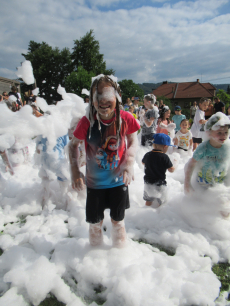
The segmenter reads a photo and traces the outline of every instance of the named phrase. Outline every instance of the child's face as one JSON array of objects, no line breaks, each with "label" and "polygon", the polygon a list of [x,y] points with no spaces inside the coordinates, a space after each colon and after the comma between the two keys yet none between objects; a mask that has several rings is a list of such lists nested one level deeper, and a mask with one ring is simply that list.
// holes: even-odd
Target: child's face
[{"label": "child's face", "polygon": [[93,104],[97,111],[98,111],[99,115],[102,119],[108,119],[112,118],[113,114],[114,114],[114,110],[116,106],[116,99],[115,90],[113,87],[106,83],[99,83],[97,90],[98,95],[97,97],[93,97]]},{"label": "child's face", "polygon": [[185,121],[181,122],[180,126],[182,130],[187,130],[189,127],[189,122],[188,121]]},{"label": "child's face", "polygon": [[177,115],[181,115],[181,110],[175,110],[175,114]]},{"label": "child's face", "polygon": [[169,110],[165,112],[165,119],[170,117],[171,111]]},{"label": "child's face", "polygon": [[210,136],[213,141],[217,144],[221,145],[225,142],[228,137],[228,126],[224,126],[222,127],[221,127],[217,130],[211,130],[210,132]]},{"label": "child's face", "polygon": [[203,111],[207,110],[208,106],[209,106],[209,102],[207,101],[202,102],[204,103],[199,103],[199,108]]},{"label": "child's face", "polygon": [[150,108],[151,102],[146,100],[145,98],[144,101],[144,105],[148,110]]}]

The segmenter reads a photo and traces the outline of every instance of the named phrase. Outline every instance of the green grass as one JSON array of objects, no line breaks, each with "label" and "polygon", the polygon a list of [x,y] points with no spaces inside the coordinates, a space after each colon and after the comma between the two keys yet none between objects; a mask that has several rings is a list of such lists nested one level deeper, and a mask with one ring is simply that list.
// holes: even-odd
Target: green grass
[{"label": "green grass", "polygon": [[175,251],[174,249],[169,247],[167,248],[159,244],[155,243],[150,243],[146,240],[144,239],[141,239],[137,240],[137,242],[142,243],[148,244],[155,248],[159,249],[160,251],[164,252],[168,255],[170,256],[174,256],[175,255]]},{"label": "green grass", "polygon": [[39,306],[64,306],[67,305],[57,300],[56,297],[51,294],[49,294],[49,297],[48,297],[39,304]]},{"label": "green grass", "polygon": [[[214,265],[213,264],[212,270],[217,276],[221,283],[220,293],[225,291],[229,292],[230,288],[230,264],[228,263],[218,263]],[[230,300],[230,296],[229,294],[228,300]]]}]

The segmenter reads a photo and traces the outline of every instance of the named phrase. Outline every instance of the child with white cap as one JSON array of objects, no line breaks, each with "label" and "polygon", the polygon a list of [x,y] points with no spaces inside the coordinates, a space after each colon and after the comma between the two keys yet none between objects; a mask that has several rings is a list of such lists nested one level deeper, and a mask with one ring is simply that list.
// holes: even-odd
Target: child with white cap
[{"label": "child with white cap", "polygon": [[199,161],[199,166],[197,174],[197,182],[203,187],[210,187],[218,183],[223,183],[226,177],[229,159],[229,147],[226,143],[229,135],[230,120],[227,116],[220,112],[218,112],[210,117],[209,119],[205,124],[205,130],[209,140],[202,142],[198,147],[194,153],[192,158],[188,161],[187,167],[185,171],[185,183],[184,185],[185,193],[190,193],[188,192],[194,191],[190,183],[192,174],[196,165]]}]

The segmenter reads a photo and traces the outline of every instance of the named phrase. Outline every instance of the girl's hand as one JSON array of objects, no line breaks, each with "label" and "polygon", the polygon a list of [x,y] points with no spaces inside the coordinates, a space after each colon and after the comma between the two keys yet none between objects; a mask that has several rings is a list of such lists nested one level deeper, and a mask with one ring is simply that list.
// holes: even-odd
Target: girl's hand
[{"label": "girl's hand", "polygon": [[85,178],[82,172],[77,172],[79,173],[73,173],[72,176],[73,176],[72,179],[72,188],[78,191],[80,191],[84,189],[85,189]]},{"label": "girl's hand", "polygon": [[123,175],[123,181],[125,185],[126,186],[130,184],[133,179],[134,181],[134,175],[130,172],[126,170],[124,170]]}]

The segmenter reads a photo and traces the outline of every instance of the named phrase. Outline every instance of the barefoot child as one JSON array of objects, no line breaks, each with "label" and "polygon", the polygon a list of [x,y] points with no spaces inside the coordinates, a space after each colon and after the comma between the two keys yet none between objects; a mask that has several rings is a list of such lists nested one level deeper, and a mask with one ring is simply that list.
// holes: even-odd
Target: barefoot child
[{"label": "barefoot child", "polygon": [[201,186],[206,188],[214,185],[217,183],[223,183],[225,179],[226,175],[227,167],[227,162],[229,158],[229,146],[225,143],[228,138],[230,122],[229,118],[222,113],[218,112],[209,119],[205,125],[206,132],[210,138],[208,141],[206,141],[199,145],[189,162],[187,168],[185,172],[185,181],[184,188],[186,193],[193,191],[193,189],[190,183],[192,174],[196,165],[199,161],[199,169],[197,173],[197,181]]},{"label": "barefoot child", "polygon": [[196,111],[195,116],[193,122],[193,124],[191,128],[191,132],[193,137],[193,151],[195,150],[200,143],[202,143],[202,132],[203,134],[202,128],[202,124],[203,126],[206,122],[205,117],[205,111],[207,108],[209,104],[209,103],[208,99],[204,98],[201,98],[199,102],[198,108]]},{"label": "barefoot child", "polygon": [[168,146],[171,146],[171,140],[169,136],[162,133],[154,134],[154,138],[153,145],[154,149],[143,156],[142,162],[145,166],[144,187],[144,197],[143,197],[146,202],[147,207],[152,205],[155,208],[159,207],[165,200],[165,186],[167,185],[166,180],[166,171],[174,172],[174,168],[171,161],[166,153],[168,149]]},{"label": "barefoot child", "polygon": [[145,114],[144,113],[142,117],[143,123],[141,133],[141,145],[144,146],[150,142],[151,144],[154,134],[156,133],[157,121],[159,114],[158,108],[154,106],[155,101],[156,103],[156,98],[153,94],[149,94],[144,97],[144,105],[147,110]]},{"label": "barefoot child", "polygon": [[[76,129],[73,134],[74,136],[69,145],[69,152],[72,181],[72,187],[78,191],[83,190],[86,183],[87,189],[86,212],[86,221],[90,223],[89,230],[89,240],[91,245],[97,245],[101,244],[103,240],[102,227],[104,216],[104,210],[109,207],[112,225],[112,241],[115,246],[124,246],[126,239],[126,235],[124,222],[125,210],[129,205],[128,185],[131,181],[133,177],[133,167],[137,141],[136,133],[140,127],[134,117],[128,112],[119,109],[120,96],[116,77],[111,76],[99,75],[93,79],[90,91],[90,97],[88,110],[86,115],[79,122]],[[79,171],[78,158],[79,152],[77,148],[81,140],[85,140],[86,148],[86,181],[83,174]],[[127,139],[127,150],[125,144]]]},{"label": "barefoot child", "polygon": [[176,134],[174,140],[174,145],[178,146],[178,149],[182,150],[187,151],[191,148],[192,148],[193,141],[192,140],[192,135],[190,131],[188,130],[189,126],[189,120],[187,119],[183,119],[180,124],[180,129]]}]

